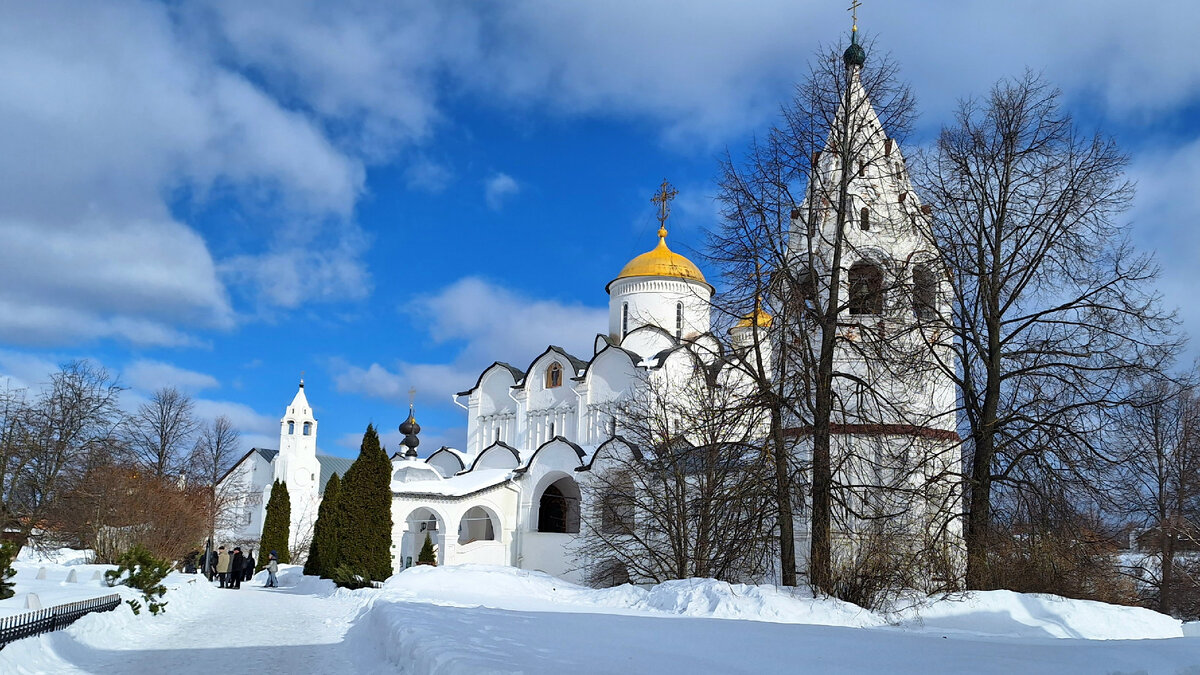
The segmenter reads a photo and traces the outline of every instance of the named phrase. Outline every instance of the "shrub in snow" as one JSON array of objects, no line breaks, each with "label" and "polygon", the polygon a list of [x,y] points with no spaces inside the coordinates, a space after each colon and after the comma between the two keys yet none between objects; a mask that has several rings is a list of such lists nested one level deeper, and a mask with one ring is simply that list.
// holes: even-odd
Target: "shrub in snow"
[{"label": "shrub in snow", "polygon": [[357,572],[347,564],[343,563],[334,569],[331,576],[332,581],[340,587],[350,589],[357,589],[371,587],[374,585],[368,575]]},{"label": "shrub in snow", "polygon": [[10,579],[16,574],[16,570],[11,566],[19,551],[19,547],[15,543],[8,541],[0,542],[0,599],[4,599],[11,598],[15,592],[13,588],[14,584]]},{"label": "shrub in snow", "polygon": [[[110,587],[121,584],[141,591],[151,613],[155,615],[165,610],[166,602],[160,600],[166,590],[161,582],[171,572],[171,562],[154,557],[149,550],[138,544],[117,558],[118,569],[105,572],[105,580]],[[140,613],[141,603],[135,599],[126,600],[136,615]]]},{"label": "shrub in snow", "polygon": [[418,555],[418,564],[436,566],[436,557],[431,538],[427,531],[424,543]]}]

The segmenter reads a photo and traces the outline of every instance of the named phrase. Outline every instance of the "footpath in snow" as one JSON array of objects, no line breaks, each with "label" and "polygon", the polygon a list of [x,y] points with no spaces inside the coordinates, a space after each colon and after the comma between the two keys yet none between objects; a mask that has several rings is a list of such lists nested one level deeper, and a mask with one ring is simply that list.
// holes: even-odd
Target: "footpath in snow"
[{"label": "footpath in snow", "polygon": [[[382,589],[335,590],[330,582],[302,576],[296,567],[284,568],[281,589],[262,589],[261,578],[236,591],[214,588],[197,575],[170,575],[167,613],[161,616],[135,616],[126,608],[85,617],[67,630],[19,641],[0,651],[0,673],[214,673],[238,671],[257,673],[689,673],[864,673],[1200,673],[1200,638],[1184,638],[1180,622],[1148,610],[1006,592],[977,593],[962,599],[926,601],[885,617],[849,604],[765,586],[741,586],[706,580],[684,580],[645,589],[628,586],[599,590],[580,587],[540,573],[496,567],[413,568],[391,578]],[[70,565],[48,567],[47,584],[58,578]]]}]

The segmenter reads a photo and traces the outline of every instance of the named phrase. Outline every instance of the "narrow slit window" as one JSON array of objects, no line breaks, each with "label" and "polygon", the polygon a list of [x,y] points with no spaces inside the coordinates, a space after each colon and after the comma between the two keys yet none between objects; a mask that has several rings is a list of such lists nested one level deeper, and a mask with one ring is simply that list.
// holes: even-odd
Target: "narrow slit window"
[{"label": "narrow slit window", "polygon": [[628,303],[622,303],[621,328],[621,336],[622,340],[628,333],[629,327],[629,312]]},{"label": "narrow slit window", "polygon": [[683,323],[683,306],[682,302],[677,302],[676,309],[676,340],[678,341],[682,339]]},{"label": "narrow slit window", "polygon": [[860,229],[864,231],[870,231],[870,213],[868,207],[863,207],[860,211]]},{"label": "narrow slit window", "polygon": [[937,281],[932,269],[926,264],[919,264],[913,268],[913,309],[917,318],[921,320],[933,319],[936,315],[936,305]]}]

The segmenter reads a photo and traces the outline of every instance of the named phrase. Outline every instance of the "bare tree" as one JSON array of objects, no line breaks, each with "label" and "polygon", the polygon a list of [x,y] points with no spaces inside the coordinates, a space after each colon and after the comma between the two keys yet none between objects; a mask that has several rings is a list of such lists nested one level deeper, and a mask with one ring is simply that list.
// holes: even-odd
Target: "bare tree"
[{"label": "bare tree", "polygon": [[[721,270],[728,287],[717,306],[734,332],[743,371],[756,382],[754,400],[769,413],[768,453],[773,465],[783,584],[796,583],[795,519],[797,494],[807,490],[810,505],[808,567],[809,583],[825,593],[834,590],[834,534],[860,538],[864,520],[883,521],[911,513],[913,499],[926,500],[922,510],[944,544],[956,510],[953,419],[932,383],[940,375],[926,354],[930,343],[945,357],[947,333],[930,330],[929,316],[945,311],[939,300],[940,266],[920,233],[928,219],[911,190],[899,145],[911,122],[914,104],[908,89],[896,81],[896,65],[882,58],[866,63],[865,50],[855,41],[845,54],[829,53],[817,58],[778,123],[739,160],[724,159],[718,197],[723,207],[723,226],[709,238],[709,257]],[[878,498],[883,492],[906,499]]]},{"label": "bare tree", "polygon": [[1104,411],[1122,404],[1126,395],[1119,382],[1138,372],[1156,369],[1172,350],[1171,317],[1160,310],[1150,284],[1158,273],[1150,257],[1135,252],[1116,218],[1128,205],[1134,191],[1122,174],[1127,161],[1110,138],[1081,135],[1059,104],[1059,94],[1038,76],[1027,72],[1023,77],[998,83],[985,100],[960,103],[955,124],[943,130],[920,175],[919,188],[933,210],[932,241],[950,274],[953,312],[943,324],[955,337],[952,358],[938,357],[945,374],[956,382],[967,441],[969,504],[966,513],[967,585],[974,589],[988,584],[988,540],[997,485],[1015,489],[1035,484],[1038,477],[1074,475],[1082,457],[1096,452]]},{"label": "bare tree", "polygon": [[89,469],[109,461],[120,450],[115,432],[121,420],[118,400],[121,389],[104,369],[84,361],[75,361],[62,365],[35,400],[23,409],[22,397],[10,398],[5,442],[13,449],[6,458],[2,479],[4,514],[18,527],[23,538],[44,525],[51,507],[65,494],[78,487]]},{"label": "bare tree", "polygon": [[136,459],[157,478],[178,472],[185,450],[192,439],[199,425],[193,414],[194,405],[190,396],[174,387],[164,387],[156,390],[149,402],[143,403],[129,420],[127,427],[128,441]]},{"label": "bare tree", "polygon": [[1177,554],[1183,550],[1200,548],[1200,400],[1193,385],[1194,375],[1182,383],[1162,376],[1143,378],[1138,384],[1139,391],[1129,406],[1122,407],[1112,440],[1123,459],[1113,466],[1112,496],[1122,514],[1133,517],[1144,532],[1141,543],[1158,562],[1146,581],[1153,592],[1151,598],[1159,612],[1171,614],[1189,604],[1179,602],[1180,596],[1189,595],[1194,606],[1200,598],[1200,576],[1191,577],[1177,559]]},{"label": "bare tree", "polygon": [[602,447],[580,487],[587,507],[581,514],[584,536],[578,554],[590,568],[589,575],[598,586],[626,582],[655,582],[692,577],[709,577],[735,582],[758,581],[772,566],[773,507],[771,491],[765,488],[762,446],[751,441],[762,429],[763,411],[745,404],[745,396],[729,378],[736,371],[710,372],[699,357],[688,351],[696,371],[676,384],[648,380],[617,412],[621,432]]},{"label": "bare tree", "polygon": [[223,514],[231,513],[230,505],[242,497],[243,486],[222,481],[240,458],[241,448],[240,434],[229,417],[222,415],[201,426],[187,463],[188,475],[203,489],[205,498],[205,511],[208,527],[208,537],[215,537],[217,529],[231,524],[218,522]]}]

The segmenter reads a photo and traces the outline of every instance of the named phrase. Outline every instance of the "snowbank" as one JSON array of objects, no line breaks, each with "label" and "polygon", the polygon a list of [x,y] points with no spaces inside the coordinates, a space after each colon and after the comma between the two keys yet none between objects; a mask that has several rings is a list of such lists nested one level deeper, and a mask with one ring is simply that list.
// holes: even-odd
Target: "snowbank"
[{"label": "snowbank", "polygon": [[802,589],[783,590],[773,586],[734,585],[710,579],[692,579],[668,582],[646,589],[629,585],[605,589],[593,589],[575,585],[543,573],[513,568],[481,565],[461,565],[446,567],[417,566],[395,575],[385,583],[378,601],[415,601],[441,605],[534,611],[577,612],[611,612],[615,613],[737,619],[772,622],[855,627],[879,626],[885,624],[884,618],[851,604],[829,598],[814,598]]},{"label": "snowbank", "polygon": [[934,598],[897,613],[896,617],[904,628],[1011,637],[1044,637],[1101,640],[1124,639],[1153,639],[1181,637],[1183,633],[1181,621],[1145,608],[1121,606],[1092,601],[1069,599],[1053,595],[1025,594],[1002,590],[996,590]]},{"label": "snowbank", "polygon": [[978,636],[1068,638],[1100,640],[1173,638],[1183,636],[1181,621],[1147,609],[1049,596],[1000,591],[976,592],[918,601],[908,608],[884,616],[832,598],[814,598],[806,590],[727,583],[708,579],[674,580],[645,589],[628,585],[605,589],[584,588],[539,572],[504,567],[466,565],[446,567],[417,566],[392,577],[383,587],[377,602],[419,602],[437,605],[527,611],[586,612],[747,620],[764,622],[866,628],[891,626],[907,631],[972,634]]},{"label": "snowbank", "polygon": [[89,549],[80,550],[68,548],[61,548],[43,552],[37,550],[31,546],[23,546],[15,562],[33,564],[48,564],[68,566],[90,564],[94,559],[95,555],[93,551]]}]

